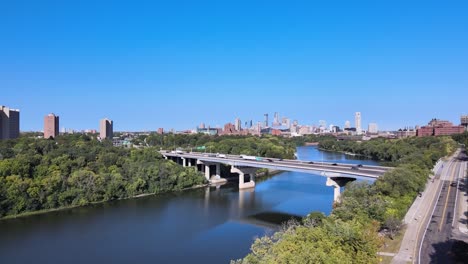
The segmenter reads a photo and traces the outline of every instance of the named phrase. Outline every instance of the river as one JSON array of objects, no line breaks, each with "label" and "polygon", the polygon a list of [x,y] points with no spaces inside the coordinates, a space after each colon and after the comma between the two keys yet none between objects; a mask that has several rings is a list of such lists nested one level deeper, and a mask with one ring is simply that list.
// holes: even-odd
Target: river
[{"label": "river", "polygon": [[[278,227],[277,223],[292,216],[302,217],[313,211],[320,211],[328,215],[332,209],[333,195],[333,188],[325,186],[326,177],[294,172],[284,172],[274,176],[258,180],[255,190],[239,192],[235,183],[225,185],[156,196],[149,196],[136,199],[117,201],[20,218],[0,221],[0,263],[203,263],[228,263],[232,259],[241,258],[247,254],[255,237],[271,234]],[[315,146],[297,148],[298,159],[304,160],[323,161],[347,163],[376,164],[372,161],[337,153],[320,151]]]}]

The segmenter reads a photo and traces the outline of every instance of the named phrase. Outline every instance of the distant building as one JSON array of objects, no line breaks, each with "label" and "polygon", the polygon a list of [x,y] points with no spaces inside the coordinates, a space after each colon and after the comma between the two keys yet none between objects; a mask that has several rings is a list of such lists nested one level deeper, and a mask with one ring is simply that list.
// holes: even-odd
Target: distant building
[{"label": "distant building", "polygon": [[378,132],[378,125],[375,123],[369,123],[368,126],[368,133],[375,134],[379,133]]},{"label": "distant building", "polygon": [[288,118],[285,117],[283,118],[282,119],[281,125],[288,128],[291,128],[291,120]]},{"label": "distant building", "polygon": [[355,124],[356,132],[358,135],[362,134],[361,118],[361,114],[360,112],[356,112],[355,115]]},{"label": "distant building", "polygon": [[231,123],[228,123],[224,125],[224,131],[223,129],[224,134],[232,134],[236,132],[237,131],[235,125]]},{"label": "distant building", "polygon": [[235,126],[235,130],[238,131],[240,131],[242,127],[241,125],[241,121],[238,117],[237,119],[236,117],[234,125]]},{"label": "distant building", "polygon": [[346,120],[348,121],[345,122],[344,129],[348,129],[351,128],[351,124],[350,121]]},{"label": "distant building", "polygon": [[268,127],[269,126],[268,115],[267,113],[265,114],[264,115],[265,118],[264,127]]},{"label": "distant building", "polygon": [[417,129],[417,137],[431,136],[450,135],[463,133],[465,129],[465,127],[460,125],[461,126],[455,126],[450,122],[445,120],[433,119],[427,124],[429,125],[425,126],[420,127],[422,128]]},{"label": "distant building", "polygon": [[298,131],[299,134],[302,135],[307,135],[312,133],[310,127],[308,126],[301,126]]},{"label": "distant building", "polygon": [[468,115],[462,115],[460,119],[460,123],[462,127],[463,126],[465,129],[465,131],[468,131]]},{"label": "distant building", "polygon": [[398,138],[402,138],[413,137],[417,135],[417,129],[410,128],[407,128],[403,129],[399,129],[396,133],[396,137]]},{"label": "distant building", "polygon": [[100,138],[103,139],[112,139],[113,137],[113,121],[106,118],[101,120],[100,121]]},{"label": "distant building", "polygon": [[47,139],[52,138],[56,138],[59,134],[59,116],[54,115],[56,114],[51,113],[44,117],[44,138]]},{"label": "distant building", "polygon": [[158,128],[157,133],[160,134],[164,134],[164,129],[162,128]]},{"label": "distant building", "polygon": [[0,105],[0,140],[7,139],[12,139],[17,138],[19,137],[20,129],[20,114],[19,110],[15,109],[10,109],[9,107],[3,106]]},{"label": "distant building", "polygon": [[199,128],[201,129],[205,129],[205,123],[202,122],[202,124],[201,122]]},{"label": "distant building", "polygon": [[209,135],[217,135],[219,131],[218,130],[217,128],[213,128],[207,127],[209,128],[199,128],[197,129],[197,133],[199,133]]},{"label": "distant building", "polygon": [[272,126],[279,126],[281,125],[279,121],[279,114],[280,113],[276,112],[274,114],[274,120]]}]

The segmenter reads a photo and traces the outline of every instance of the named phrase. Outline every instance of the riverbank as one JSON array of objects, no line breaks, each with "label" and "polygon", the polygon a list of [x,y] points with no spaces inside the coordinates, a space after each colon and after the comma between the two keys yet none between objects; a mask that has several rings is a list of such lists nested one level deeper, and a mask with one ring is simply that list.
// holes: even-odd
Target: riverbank
[{"label": "riverbank", "polygon": [[197,189],[202,188],[209,186],[207,182],[206,184],[201,184],[186,188],[179,191],[170,191],[158,193],[147,193],[139,194],[134,196],[112,200],[107,200],[96,202],[91,202],[87,204],[62,207],[56,208],[46,209],[28,212],[23,213],[14,215],[10,215],[0,218],[0,221],[4,220],[21,218],[36,215],[44,214],[53,212],[66,210],[93,205],[101,204],[114,201],[136,199],[149,196],[156,195],[171,193],[181,192],[189,190]]}]

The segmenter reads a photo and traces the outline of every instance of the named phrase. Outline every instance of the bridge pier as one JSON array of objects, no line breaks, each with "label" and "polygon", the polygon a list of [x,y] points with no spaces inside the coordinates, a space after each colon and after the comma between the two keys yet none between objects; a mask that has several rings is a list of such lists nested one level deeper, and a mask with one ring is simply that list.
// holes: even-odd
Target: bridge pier
[{"label": "bridge pier", "polygon": [[[232,166],[231,168],[231,172],[234,173],[238,173],[239,175],[239,189],[242,189],[255,188],[255,173],[258,169],[259,168],[245,167],[236,167]],[[249,182],[245,182],[245,175],[248,174],[250,179],[249,178]]]},{"label": "bridge pier", "polygon": [[[216,163],[208,162],[197,160],[197,164],[202,164],[202,169],[204,166],[204,172],[206,180],[210,182],[210,184],[223,183],[227,182],[227,180],[221,177],[221,167],[220,169],[221,164],[220,163]],[[211,170],[211,166],[215,166],[215,174],[212,176]]]},{"label": "bridge pier", "polygon": [[343,187],[349,182],[356,180],[355,178],[347,177],[327,177],[326,187],[327,186],[335,187],[334,188],[334,202],[336,203],[340,202],[341,188],[342,187]]},{"label": "bridge pier", "polygon": [[182,157],[181,156],[182,162],[182,166],[185,167],[187,166],[186,158]]}]

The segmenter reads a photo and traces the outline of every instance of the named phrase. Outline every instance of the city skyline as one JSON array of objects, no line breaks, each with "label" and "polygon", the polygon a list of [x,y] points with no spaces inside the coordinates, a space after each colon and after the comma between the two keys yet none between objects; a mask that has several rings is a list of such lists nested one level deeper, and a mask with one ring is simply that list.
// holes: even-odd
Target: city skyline
[{"label": "city skyline", "polygon": [[156,130],[160,127],[178,130],[192,128],[199,122],[209,122],[214,128],[236,118],[264,122],[263,113],[270,113],[270,124],[276,111],[305,124],[317,124],[320,119],[343,127],[345,120],[354,120],[352,112],[363,112],[363,125],[374,121],[383,130],[393,130],[406,126],[422,125],[432,118],[441,118],[456,123],[460,115],[466,114],[468,42],[465,25],[467,3],[452,4],[395,2],[387,3],[344,3],[338,6],[331,3],[268,3],[186,3],[180,6],[176,3],[116,4],[112,5],[83,1],[72,5],[45,1],[26,5],[14,1],[4,4],[5,14],[0,17],[0,23],[5,41],[0,43],[0,70],[1,104],[19,108],[22,114],[22,131],[40,131],[44,112],[58,113],[61,117],[61,128],[96,128],[95,120],[111,115],[116,122],[115,130]]}]

